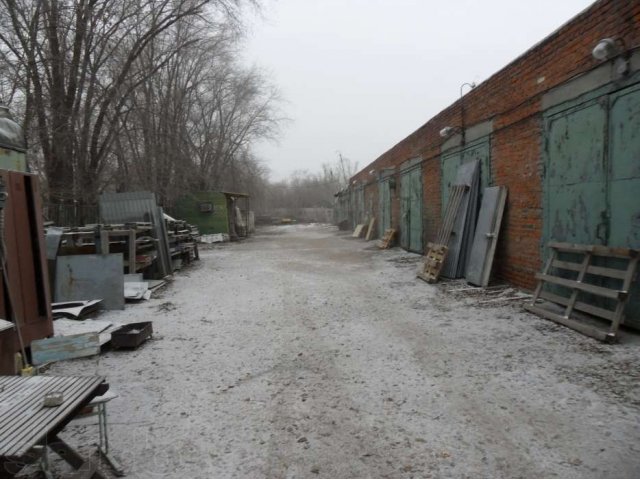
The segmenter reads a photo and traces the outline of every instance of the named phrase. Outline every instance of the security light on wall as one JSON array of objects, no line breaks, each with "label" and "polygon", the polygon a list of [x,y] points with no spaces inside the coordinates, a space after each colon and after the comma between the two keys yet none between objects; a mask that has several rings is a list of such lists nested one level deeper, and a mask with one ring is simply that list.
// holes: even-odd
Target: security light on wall
[{"label": "security light on wall", "polygon": [[460,133],[461,129],[462,128],[458,127],[447,126],[442,129],[441,129],[439,133],[442,138],[446,138],[455,133]]},{"label": "security light on wall", "polygon": [[621,76],[626,75],[629,70],[629,62],[628,53],[624,41],[620,38],[604,38],[598,42],[592,51],[592,55],[596,60],[605,61],[612,59],[619,56],[614,63],[614,67],[617,74]]},{"label": "security light on wall", "polygon": [[595,59],[602,61],[607,60],[617,55],[620,51],[619,47],[616,42],[613,38],[606,38],[599,41],[592,51],[592,54]]}]

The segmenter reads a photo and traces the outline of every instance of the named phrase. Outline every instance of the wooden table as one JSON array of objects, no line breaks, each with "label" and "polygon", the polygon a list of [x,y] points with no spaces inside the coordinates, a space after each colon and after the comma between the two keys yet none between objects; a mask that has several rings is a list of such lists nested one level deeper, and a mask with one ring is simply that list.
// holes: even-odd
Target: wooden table
[{"label": "wooden table", "polygon": [[[0,376],[0,474],[15,474],[22,465],[38,460],[43,454],[34,453],[38,446],[45,449],[51,448],[76,470],[79,475],[85,478],[100,474],[92,462],[86,461],[56,435],[96,396],[108,391],[108,384],[104,383],[104,378],[99,376],[74,377],[68,376],[36,376],[32,377]],[[44,395],[53,392],[62,392],[63,400],[60,405],[53,407],[44,407]]]}]

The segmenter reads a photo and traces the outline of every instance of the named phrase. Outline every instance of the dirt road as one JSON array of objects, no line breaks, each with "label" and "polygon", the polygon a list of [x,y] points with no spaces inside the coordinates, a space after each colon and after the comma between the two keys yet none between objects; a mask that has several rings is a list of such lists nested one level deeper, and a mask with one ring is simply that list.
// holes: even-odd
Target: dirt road
[{"label": "dirt road", "polygon": [[[155,338],[135,352],[113,351],[93,359],[62,362],[52,367],[51,374],[104,374],[119,397],[109,404],[111,449],[130,477],[619,477],[640,476],[640,346],[636,337],[627,337],[622,345],[608,346],[522,312],[518,305],[493,307],[479,306],[477,298],[446,293],[444,285],[432,286],[414,278],[419,257],[396,249],[380,252],[370,243],[352,239],[329,226],[289,226],[266,229],[250,240],[205,251],[198,266],[179,274],[160,298],[102,315],[100,319],[154,320]],[[71,427],[65,437],[75,444],[95,441],[94,425]]]}]

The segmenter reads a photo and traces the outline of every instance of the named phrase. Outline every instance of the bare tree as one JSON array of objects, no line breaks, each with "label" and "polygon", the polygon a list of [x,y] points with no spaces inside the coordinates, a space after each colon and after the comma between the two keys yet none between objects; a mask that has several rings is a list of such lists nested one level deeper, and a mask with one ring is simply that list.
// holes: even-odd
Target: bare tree
[{"label": "bare tree", "polygon": [[[207,7],[228,18],[233,18],[238,13],[238,0],[144,0],[137,2],[122,0],[0,0],[0,8],[5,12],[0,18],[0,40],[3,63],[17,65],[11,75],[24,79],[21,88],[25,97],[25,128],[34,127],[43,160],[50,198],[92,199],[99,192],[112,152],[112,146],[131,108],[131,95],[151,77],[167,66],[172,59],[189,45],[190,40],[174,42],[154,41],[176,26],[182,19],[204,17]],[[146,54],[151,68],[140,68],[139,59]]]}]

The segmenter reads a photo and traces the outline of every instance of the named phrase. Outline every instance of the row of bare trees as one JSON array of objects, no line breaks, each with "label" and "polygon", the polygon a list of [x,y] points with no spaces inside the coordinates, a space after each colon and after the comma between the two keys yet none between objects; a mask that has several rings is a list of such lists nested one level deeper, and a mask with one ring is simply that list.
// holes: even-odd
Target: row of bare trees
[{"label": "row of bare trees", "polygon": [[140,189],[154,191],[166,205],[185,192],[206,189],[244,189],[265,183],[267,171],[252,154],[251,146],[256,140],[275,137],[281,123],[278,92],[258,69],[244,67],[237,61],[242,35],[242,9],[259,7],[249,0],[41,0],[0,0],[0,100],[22,117],[30,146],[30,165],[43,176],[49,201],[92,203],[103,190],[126,191]]},{"label": "row of bare trees", "polygon": [[296,171],[288,178],[283,181],[267,184],[262,192],[264,199],[260,204],[260,208],[258,213],[268,215],[276,211],[280,212],[285,211],[291,212],[290,215],[296,217],[295,210],[310,208],[332,208],[334,204],[334,195],[348,185],[348,181],[358,170],[358,164],[338,153],[338,157],[335,162],[322,164],[320,172],[315,173],[307,171]]}]

